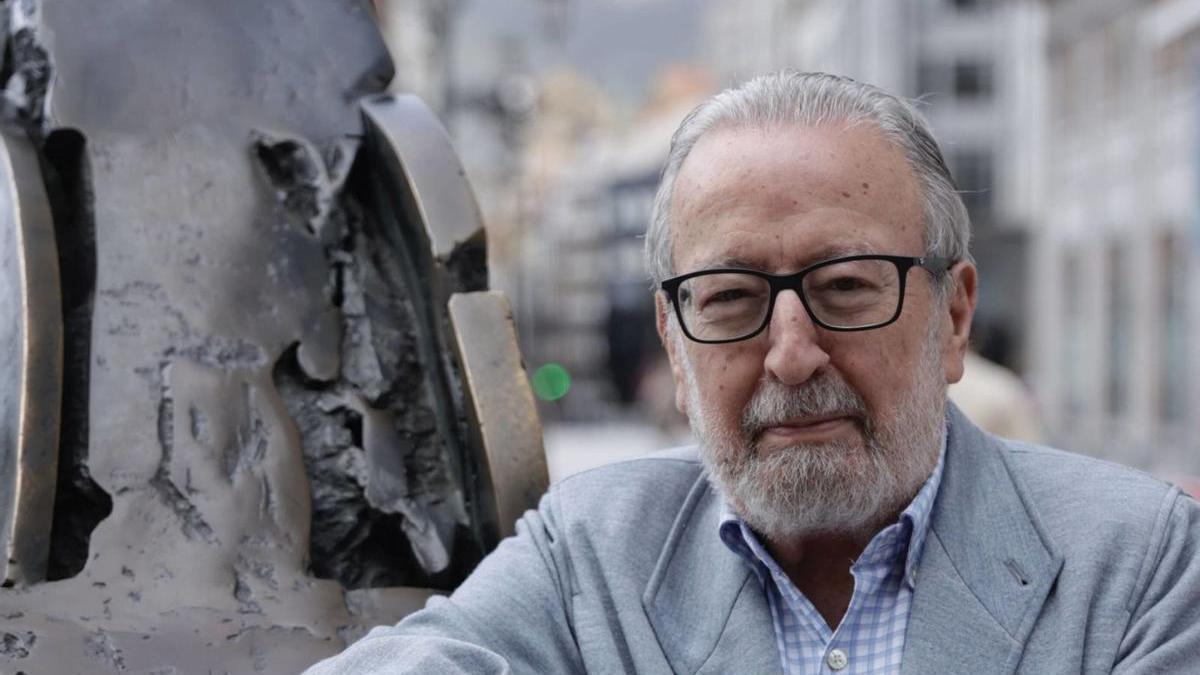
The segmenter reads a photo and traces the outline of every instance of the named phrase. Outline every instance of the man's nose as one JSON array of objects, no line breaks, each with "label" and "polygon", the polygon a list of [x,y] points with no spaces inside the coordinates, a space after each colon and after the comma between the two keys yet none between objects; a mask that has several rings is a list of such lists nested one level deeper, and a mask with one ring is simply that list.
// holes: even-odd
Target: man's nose
[{"label": "man's nose", "polygon": [[767,327],[769,347],[764,363],[766,373],[784,385],[795,385],[803,383],[829,362],[830,356],[818,343],[819,327],[815,325],[805,309],[796,291],[784,290],[776,298],[773,314]]}]

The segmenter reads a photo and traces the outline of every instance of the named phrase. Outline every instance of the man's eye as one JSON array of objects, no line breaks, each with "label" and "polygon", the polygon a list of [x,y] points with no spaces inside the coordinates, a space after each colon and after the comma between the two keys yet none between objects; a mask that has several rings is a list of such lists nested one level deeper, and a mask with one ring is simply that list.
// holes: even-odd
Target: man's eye
[{"label": "man's eye", "polygon": [[862,290],[866,289],[870,287],[865,281],[859,278],[851,277],[840,277],[831,280],[824,285],[824,290],[847,292]]},{"label": "man's eye", "polygon": [[709,296],[705,302],[709,304],[713,303],[730,302],[735,301],[749,297],[750,295],[745,289],[737,288],[733,288],[716,292]]}]

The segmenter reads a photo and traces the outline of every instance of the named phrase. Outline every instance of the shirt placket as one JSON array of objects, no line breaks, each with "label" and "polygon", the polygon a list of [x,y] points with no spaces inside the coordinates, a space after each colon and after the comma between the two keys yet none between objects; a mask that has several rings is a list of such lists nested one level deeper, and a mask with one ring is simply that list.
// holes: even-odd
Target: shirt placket
[{"label": "shirt placket", "polygon": [[819,664],[819,672],[825,674],[847,675],[854,672],[861,672],[856,646],[860,639],[859,633],[864,629],[861,623],[868,600],[880,592],[892,570],[901,530],[884,533],[869,546],[863,557],[850,568],[855,581],[851,599],[844,616],[836,629],[831,629],[812,603],[785,577],[780,579],[782,573],[772,572],[777,585],[782,589],[789,608],[798,616],[815,640],[810,653],[804,655],[804,664]]},{"label": "shirt placket", "polygon": [[[830,647],[835,635],[813,604],[802,594],[780,570],[772,569],[771,573],[776,588],[782,598],[785,610],[790,614],[797,625],[798,640],[796,645],[797,655],[788,659],[790,672],[809,673],[827,673],[831,672],[826,664]],[[819,668],[814,671],[812,667],[819,664]]]}]

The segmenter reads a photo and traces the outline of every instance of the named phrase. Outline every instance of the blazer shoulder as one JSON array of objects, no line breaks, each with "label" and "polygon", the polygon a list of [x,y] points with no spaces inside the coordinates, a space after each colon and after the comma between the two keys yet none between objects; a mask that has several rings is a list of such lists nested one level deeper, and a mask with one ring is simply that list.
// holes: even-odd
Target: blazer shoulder
[{"label": "blazer shoulder", "polygon": [[1166,492],[1175,489],[1172,485],[1143,471],[1113,462],[1054,448],[1012,440],[1000,439],[1010,458],[1010,464],[1023,482],[1093,500],[1098,504],[1106,502],[1128,504],[1130,499],[1156,506]]},{"label": "blazer shoulder", "polygon": [[706,475],[695,447],[684,447],[659,452],[594,468],[562,479],[551,486],[548,496],[561,527],[565,529],[620,537],[627,541],[647,536],[664,536],[690,493]]},{"label": "blazer shoulder", "polygon": [[1179,489],[1144,472],[1111,462],[1051,448],[1002,439],[1010,470],[1026,493],[1026,499],[1054,540],[1069,550],[1095,549],[1098,556],[1121,550],[1130,550],[1131,539],[1148,537],[1168,515],[1182,495]]},{"label": "blazer shoulder", "polygon": [[551,486],[550,491],[562,503],[590,503],[602,498],[607,507],[641,504],[649,499],[662,504],[676,494],[681,501],[704,471],[695,446],[688,446],[660,451],[640,457],[616,462],[587,470],[562,479]]}]

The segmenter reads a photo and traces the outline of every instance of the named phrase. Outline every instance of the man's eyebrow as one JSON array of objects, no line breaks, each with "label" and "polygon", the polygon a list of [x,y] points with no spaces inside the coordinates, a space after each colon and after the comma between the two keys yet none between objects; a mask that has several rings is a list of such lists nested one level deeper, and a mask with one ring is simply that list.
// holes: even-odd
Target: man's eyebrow
[{"label": "man's eyebrow", "polygon": [[802,261],[804,265],[809,265],[836,258],[877,253],[874,248],[864,244],[850,245],[841,244],[821,247],[813,251],[811,255],[806,257]]},{"label": "man's eyebrow", "polygon": [[[857,255],[872,254],[876,252],[872,247],[865,245],[849,245],[839,244],[819,247],[808,252],[803,256],[796,259],[798,264],[797,269],[835,258]],[[748,258],[736,256],[724,256],[703,262],[695,269],[699,270],[728,268],[734,268],[767,271],[761,260],[754,261]]]},{"label": "man's eyebrow", "polygon": [[763,269],[761,263],[752,262],[748,259],[734,256],[728,256],[709,261],[701,266],[702,269],[731,268],[759,269]]}]

